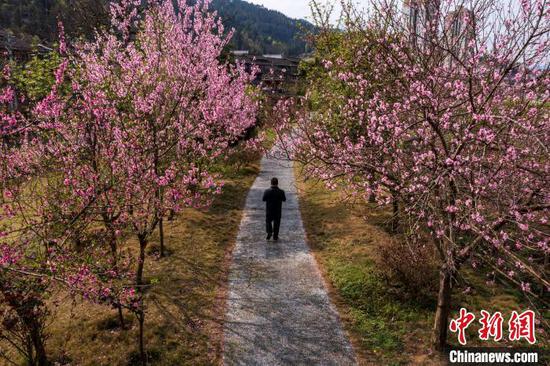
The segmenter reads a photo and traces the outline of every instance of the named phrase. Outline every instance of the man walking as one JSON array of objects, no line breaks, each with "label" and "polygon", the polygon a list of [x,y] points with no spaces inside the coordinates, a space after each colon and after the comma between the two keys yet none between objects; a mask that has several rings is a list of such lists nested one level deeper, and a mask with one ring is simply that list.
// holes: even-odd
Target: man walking
[{"label": "man walking", "polygon": [[264,191],[263,197],[263,201],[266,202],[266,221],[267,241],[273,236],[274,241],[278,240],[278,236],[281,218],[282,202],[286,201],[285,191],[278,188],[278,179],[274,177],[271,180],[271,187]]}]

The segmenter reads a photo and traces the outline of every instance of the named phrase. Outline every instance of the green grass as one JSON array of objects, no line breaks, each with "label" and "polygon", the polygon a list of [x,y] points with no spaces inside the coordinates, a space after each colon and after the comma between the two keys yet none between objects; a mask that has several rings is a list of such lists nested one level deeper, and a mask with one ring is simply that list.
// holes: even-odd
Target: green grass
[{"label": "green grass", "polygon": [[330,278],[335,287],[339,289],[343,298],[352,305],[351,316],[356,324],[355,328],[362,336],[364,346],[376,351],[393,351],[403,346],[402,342],[395,329],[396,321],[390,322],[391,318],[402,318],[399,308],[386,301],[375,275],[368,270],[369,266],[348,265],[344,263],[335,263],[329,267]]},{"label": "green grass", "polygon": [[363,349],[369,354],[367,358],[371,361],[375,358],[378,362],[407,361],[406,355],[397,356],[397,353],[406,348],[409,331],[421,323],[423,327],[429,326],[430,312],[412,303],[405,303],[389,295],[383,280],[379,276],[374,264],[367,256],[355,256],[351,258],[345,258],[334,251],[328,254],[332,257],[326,261],[326,269],[330,283],[334,286],[345,303],[349,314],[351,329]]}]

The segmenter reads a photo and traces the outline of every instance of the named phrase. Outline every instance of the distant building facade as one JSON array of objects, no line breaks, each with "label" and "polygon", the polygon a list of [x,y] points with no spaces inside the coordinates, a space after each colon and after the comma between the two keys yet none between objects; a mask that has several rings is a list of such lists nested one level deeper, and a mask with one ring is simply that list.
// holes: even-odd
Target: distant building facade
[{"label": "distant building facade", "polygon": [[[461,5],[459,8],[447,14],[445,18],[444,32],[444,36],[450,51],[454,54],[455,58],[460,60],[469,56],[473,49],[471,46],[471,42],[475,40],[475,15],[473,11]],[[449,62],[453,63],[453,57],[449,57]]]},{"label": "distant building facade", "polygon": [[410,35],[410,41],[415,46],[424,46],[429,44],[431,38],[437,35],[438,23],[438,15],[440,4],[440,0],[405,0],[403,3],[403,13],[405,21],[405,25]]},{"label": "distant building facade", "polygon": [[301,59],[297,57],[291,57],[280,55],[267,55],[257,56],[246,53],[238,53],[232,52],[236,60],[243,62],[248,70],[252,70],[253,67],[257,67],[259,71],[256,75],[255,83],[262,86],[265,91],[276,94],[288,94],[294,85],[298,82],[299,76],[299,64]]},{"label": "distant building facade", "polygon": [[473,50],[471,42],[475,40],[476,32],[476,21],[474,12],[462,4],[444,15],[439,12],[446,11],[441,9],[441,0],[403,0],[403,6],[404,26],[408,32],[411,44],[413,47],[434,52],[438,52],[438,50],[430,50],[430,46],[431,40],[436,39],[446,45],[448,55],[444,56],[445,62],[451,64],[456,61],[466,59]]}]

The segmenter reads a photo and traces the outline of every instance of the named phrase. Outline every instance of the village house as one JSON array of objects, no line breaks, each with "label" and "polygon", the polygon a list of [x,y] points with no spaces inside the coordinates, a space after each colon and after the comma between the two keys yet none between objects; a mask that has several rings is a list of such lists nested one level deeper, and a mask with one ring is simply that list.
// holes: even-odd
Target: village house
[{"label": "village house", "polygon": [[261,85],[265,90],[275,94],[289,94],[292,87],[298,82],[299,74],[299,64],[301,59],[297,57],[284,56],[280,54],[250,55],[247,51],[240,50],[238,51],[232,51],[235,59],[244,63],[248,70],[251,70],[253,66],[257,66],[260,70],[256,76],[255,83]]}]

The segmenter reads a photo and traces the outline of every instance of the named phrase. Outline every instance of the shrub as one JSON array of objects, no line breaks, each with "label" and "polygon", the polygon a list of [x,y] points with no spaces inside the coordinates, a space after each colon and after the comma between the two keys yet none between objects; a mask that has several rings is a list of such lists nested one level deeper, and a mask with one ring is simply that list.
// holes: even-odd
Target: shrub
[{"label": "shrub", "polygon": [[383,277],[396,288],[402,290],[398,293],[423,304],[427,299],[432,298],[437,291],[438,281],[438,270],[436,253],[433,245],[409,243],[403,240],[393,239],[379,246],[375,260],[378,269]]}]

